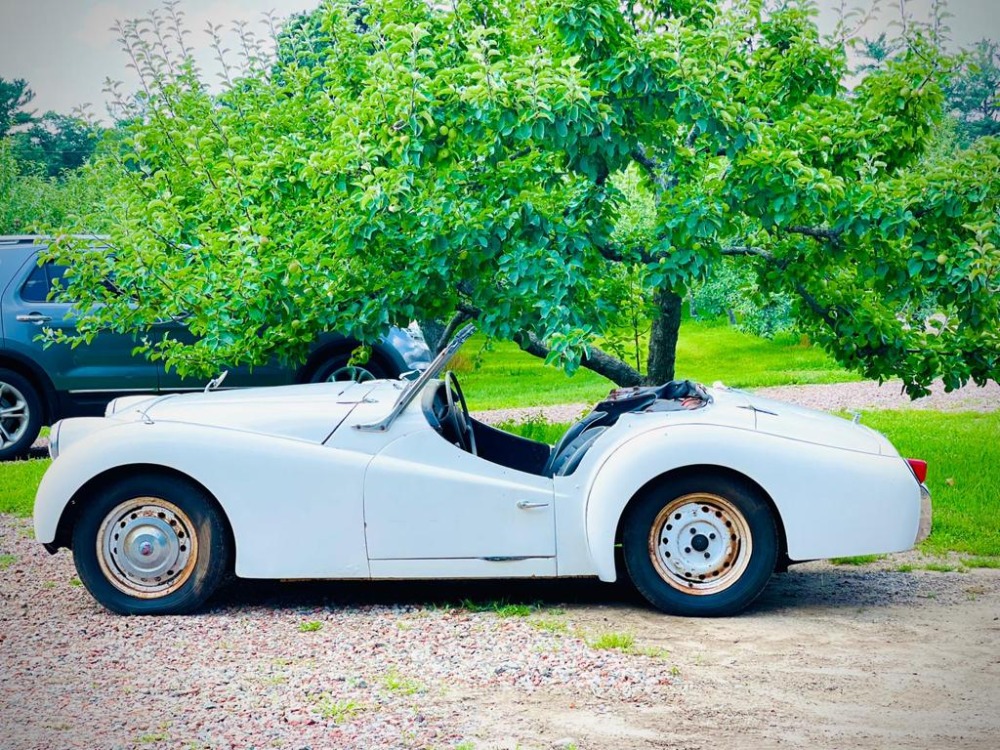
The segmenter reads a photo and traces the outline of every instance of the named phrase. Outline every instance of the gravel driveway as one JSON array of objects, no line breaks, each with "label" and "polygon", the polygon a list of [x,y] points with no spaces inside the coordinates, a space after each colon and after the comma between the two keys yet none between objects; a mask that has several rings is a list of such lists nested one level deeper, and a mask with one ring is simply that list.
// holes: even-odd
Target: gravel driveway
[{"label": "gravel driveway", "polygon": [[[901,557],[864,570],[813,563],[776,577],[757,604],[741,618],[691,621],[659,615],[636,600],[627,588],[590,582],[309,584],[244,582],[223,591],[204,614],[180,618],[128,618],[107,614],[77,583],[68,552],[51,557],[31,540],[27,521],[0,515],[0,665],[0,747],[5,748],[470,748],[677,748],[707,750],[755,747],[850,748],[992,748],[1000,746],[1000,651],[1000,571],[976,570],[963,573],[893,572]],[[532,605],[527,616],[506,617],[456,606],[465,599],[482,603],[500,597]],[[635,637],[631,654],[587,645],[608,633]]]},{"label": "gravel driveway", "polygon": [[[80,587],[68,552],[50,556],[31,540],[29,521],[0,515],[0,750],[36,748],[555,748],[810,748],[918,749],[1000,747],[1000,570],[897,572],[900,563],[921,564],[918,554],[897,555],[863,569],[812,562],[775,578],[751,610],[737,619],[695,620],[665,617],[644,606],[627,587],[592,582],[283,584],[243,581],[224,590],[203,614],[182,618],[126,618],[107,614]],[[858,383],[767,389],[768,395],[826,408],[906,406],[888,389]],[[919,407],[991,410],[1000,407],[1000,390],[992,388],[934,396]],[[528,616],[509,616],[458,605],[466,599],[480,605],[501,599],[530,604]],[[602,634],[635,639],[628,652],[595,648]],[[585,408],[581,405],[545,410],[553,422],[570,419]],[[524,416],[507,410],[485,415],[494,421]]]}]

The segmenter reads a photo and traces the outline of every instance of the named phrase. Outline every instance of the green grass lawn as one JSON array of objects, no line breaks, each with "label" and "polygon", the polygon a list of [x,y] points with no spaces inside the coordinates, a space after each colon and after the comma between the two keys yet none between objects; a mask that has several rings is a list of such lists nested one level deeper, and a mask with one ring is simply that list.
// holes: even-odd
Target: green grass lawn
[{"label": "green grass lawn", "polygon": [[870,412],[863,413],[862,422],[886,434],[903,455],[929,461],[927,484],[932,494],[934,512],[932,536],[921,546],[925,551],[937,553],[949,550],[973,555],[1000,556],[1000,424],[1000,413],[947,413],[913,410]]},{"label": "green grass lawn", "polygon": [[50,463],[49,459],[36,459],[34,460],[4,462],[0,464],[0,512],[14,514],[20,516],[27,516],[31,514],[33,506],[35,493],[43,473]]},{"label": "green grass lawn", "polygon": [[[857,376],[844,370],[820,349],[802,342],[798,335],[787,335],[768,340],[743,333],[725,325],[685,320],[681,328],[677,356],[676,377],[693,379],[710,384],[718,380],[735,387],[758,387],[791,384],[827,383],[859,380]],[[599,401],[615,384],[588,370],[582,369],[568,377],[560,368],[545,366],[541,360],[523,352],[512,342],[496,342],[486,351],[486,337],[476,336],[468,342],[456,359],[454,368],[460,375],[471,409],[478,410]]]}]

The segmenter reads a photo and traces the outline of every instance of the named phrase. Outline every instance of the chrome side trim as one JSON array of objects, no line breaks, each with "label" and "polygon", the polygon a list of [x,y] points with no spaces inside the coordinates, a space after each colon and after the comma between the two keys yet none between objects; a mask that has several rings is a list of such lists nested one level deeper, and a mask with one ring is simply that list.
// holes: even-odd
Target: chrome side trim
[{"label": "chrome side trim", "polygon": [[[98,393],[148,393],[152,396],[157,394],[154,386],[153,388],[125,388],[103,389],[83,389],[69,390],[68,393],[73,394]],[[196,389],[201,391],[201,388]]]},{"label": "chrome side trim", "polygon": [[[163,391],[157,391],[156,388],[126,388],[104,389],[85,389],[69,390],[68,393],[73,394],[104,393],[147,393],[151,396],[155,396],[164,393],[195,392],[204,392],[204,386],[198,386],[196,387],[172,387]],[[230,387],[221,387],[213,390],[223,391],[236,389],[237,385]]]}]

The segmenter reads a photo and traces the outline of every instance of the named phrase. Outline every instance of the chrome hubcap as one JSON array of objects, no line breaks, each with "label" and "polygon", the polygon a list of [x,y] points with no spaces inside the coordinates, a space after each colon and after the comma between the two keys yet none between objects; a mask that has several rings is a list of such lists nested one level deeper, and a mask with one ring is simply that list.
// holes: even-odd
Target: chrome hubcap
[{"label": "chrome hubcap", "polygon": [[197,555],[197,539],[193,525],[187,515],[173,504],[158,498],[142,497],[126,501],[115,508],[104,520],[98,534],[98,554],[102,569],[111,583],[120,590],[130,595],[145,598],[165,596],[183,585],[193,570]]},{"label": "chrome hubcap", "polygon": [[18,442],[24,435],[28,427],[29,415],[28,406],[24,395],[17,389],[8,383],[0,382],[0,449],[5,449]]},{"label": "chrome hubcap", "polygon": [[671,586],[690,594],[707,594],[721,591],[735,583],[746,569],[752,549],[752,539],[748,524],[741,512],[728,499],[710,494],[696,493],[678,498],[667,504],[656,517],[650,531],[649,542],[650,559],[661,578]]}]

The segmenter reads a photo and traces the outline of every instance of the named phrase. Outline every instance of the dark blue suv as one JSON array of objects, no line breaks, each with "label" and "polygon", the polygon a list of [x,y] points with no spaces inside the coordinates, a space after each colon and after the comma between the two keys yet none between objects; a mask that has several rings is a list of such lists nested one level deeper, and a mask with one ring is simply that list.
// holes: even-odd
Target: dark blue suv
[{"label": "dark blue suv", "polygon": [[[68,315],[71,304],[48,300],[53,284],[67,269],[50,262],[39,265],[39,253],[46,248],[43,239],[28,237],[0,237],[0,460],[25,455],[43,426],[68,416],[100,415],[111,398],[128,393],[164,393],[204,389],[205,381],[185,379],[156,362],[132,354],[140,334],[102,333],[89,345],[70,346],[57,344],[46,347],[37,338],[44,326],[72,331],[74,319]],[[347,365],[357,342],[337,334],[325,334],[316,341],[306,362],[294,368],[274,363],[253,368],[230,368],[223,387],[266,386],[332,380],[398,376],[401,372],[423,369],[432,357],[421,337],[408,330],[394,328],[371,349],[371,358],[361,368]],[[182,340],[190,335],[180,324],[172,322],[156,327],[156,332]]]}]

